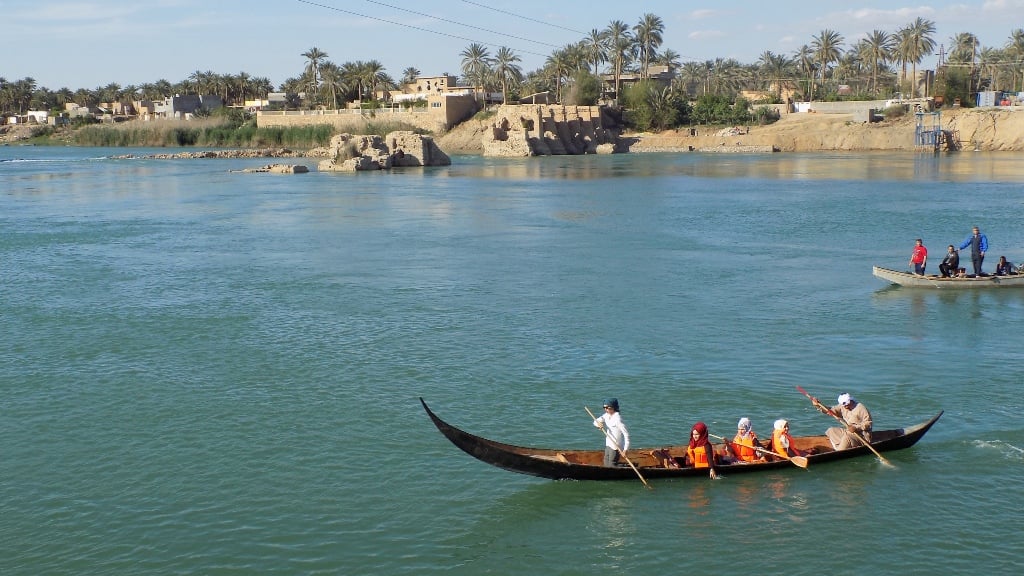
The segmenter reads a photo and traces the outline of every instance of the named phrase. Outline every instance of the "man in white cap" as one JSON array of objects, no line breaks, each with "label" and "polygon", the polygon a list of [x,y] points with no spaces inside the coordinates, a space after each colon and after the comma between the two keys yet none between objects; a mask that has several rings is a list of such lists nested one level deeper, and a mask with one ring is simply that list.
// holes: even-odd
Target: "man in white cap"
[{"label": "man in white cap", "polygon": [[826,434],[835,450],[841,450],[862,445],[861,437],[870,444],[871,440],[872,420],[871,414],[865,406],[857,401],[848,393],[841,393],[838,398],[838,404],[830,408],[833,414],[841,418],[846,423],[846,427],[832,427],[827,430]]}]

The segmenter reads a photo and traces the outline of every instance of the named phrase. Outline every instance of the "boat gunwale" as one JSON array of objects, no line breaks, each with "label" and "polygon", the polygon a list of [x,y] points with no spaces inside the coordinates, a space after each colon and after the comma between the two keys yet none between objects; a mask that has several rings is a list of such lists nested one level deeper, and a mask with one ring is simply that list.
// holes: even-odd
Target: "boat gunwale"
[{"label": "boat gunwale", "polygon": [[872,274],[876,277],[896,285],[911,288],[983,289],[990,288],[1007,288],[1024,287],[1024,274],[999,275],[987,275],[980,277],[957,278],[951,277],[944,278],[940,276],[930,275],[923,276],[903,271],[877,266],[873,266]]}]

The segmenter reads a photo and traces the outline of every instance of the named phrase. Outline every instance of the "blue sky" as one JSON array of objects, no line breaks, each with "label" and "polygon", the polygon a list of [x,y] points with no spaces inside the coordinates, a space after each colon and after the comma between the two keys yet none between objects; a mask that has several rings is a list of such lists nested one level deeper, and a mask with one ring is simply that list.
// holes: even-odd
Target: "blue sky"
[{"label": "blue sky", "polygon": [[[418,68],[423,75],[460,74],[461,51],[473,41],[487,44],[492,54],[505,44],[520,54],[524,71],[541,67],[546,56],[557,48],[579,40],[593,28],[602,29],[613,19],[633,25],[648,11],[665,20],[664,48],[672,48],[686,61],[731,57],[745,63],[755,62],[763,51],[790,54],[826,28],[842,34],[845,48],[874,29],[892,32],[921,16],[936,23],[936,42],[947,44],[956,33],[973,32],[985,47],[1003,47],[1014,28],[1024,27],[1024,0],[953,1],[905,3],[899,0],[873,2],[718,1],[656,0],[629,2],[601,0],[437,0],[430,2],[403,0],[153,0],[134,2],[55,0],[0,0],[0,11],[5,21],[0,38],[0,76],[13,80],[30,76],[49,89],[138,84],[164,79],[177,83],[196,70],[266,76],[276,85],[301,73],[304,63],[301,54],[315,45],[336,62],[377,59],[396,80],[407,66]],[[934,67],[937,57],[924,60],[924,67]]]}]

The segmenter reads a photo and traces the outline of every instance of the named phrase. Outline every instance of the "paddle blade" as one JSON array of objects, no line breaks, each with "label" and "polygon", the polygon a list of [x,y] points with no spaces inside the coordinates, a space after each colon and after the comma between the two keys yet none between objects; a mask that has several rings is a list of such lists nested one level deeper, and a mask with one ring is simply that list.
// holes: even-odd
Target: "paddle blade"
[{"label": "paddle blade", "polygon": [[809,463],[807,458],[802,456],[794,456],[790,458],[791,462],[799,467],[807,469]]}]

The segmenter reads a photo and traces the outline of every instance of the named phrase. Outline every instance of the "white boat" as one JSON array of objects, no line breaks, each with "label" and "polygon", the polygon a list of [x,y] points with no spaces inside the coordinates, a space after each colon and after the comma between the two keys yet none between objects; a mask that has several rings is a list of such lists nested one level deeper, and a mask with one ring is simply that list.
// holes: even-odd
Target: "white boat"
[{"label": "white boat", "polygon": [[1018,274],[1002,276],[986,275],[980,277],[946,278],[934,275],[919,275],[908,272],[873,266],[873,275],[879,278],[901,286],[911,287],[947,289],[984,289],[993,288],[1024,287],[1024,274]]}]

